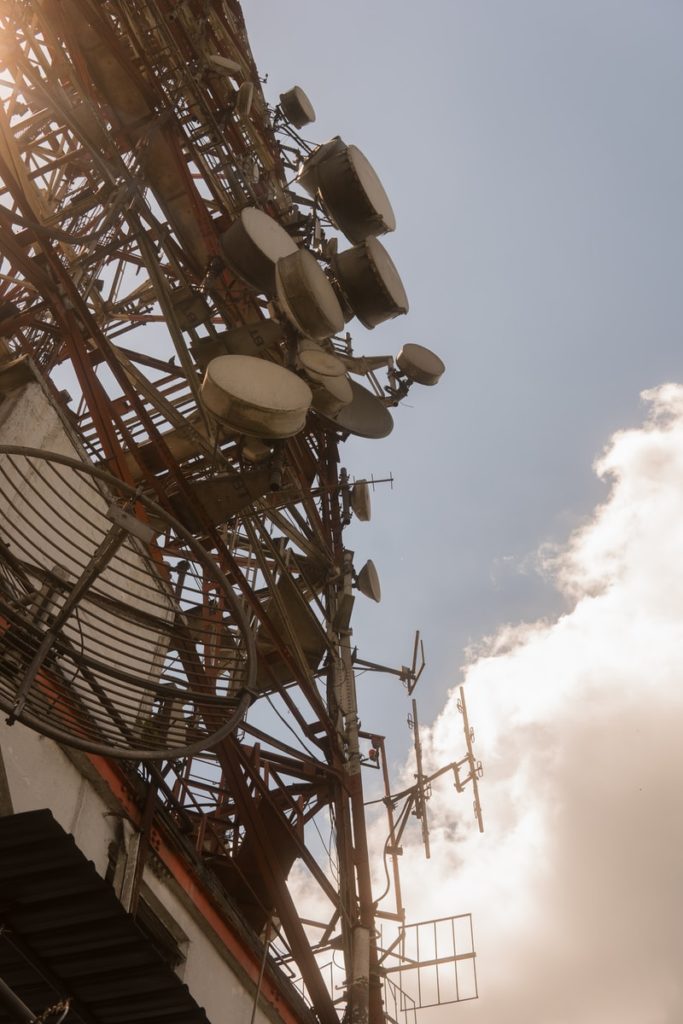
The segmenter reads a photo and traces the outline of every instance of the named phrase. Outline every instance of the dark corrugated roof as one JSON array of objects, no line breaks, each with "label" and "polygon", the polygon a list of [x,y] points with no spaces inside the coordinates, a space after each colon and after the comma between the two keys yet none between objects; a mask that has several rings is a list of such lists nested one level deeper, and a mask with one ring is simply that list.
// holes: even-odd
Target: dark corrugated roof
[{"label": "dark corrugated roof", "polygon": [[[67,995],[74,999],[67,1024],[209,1024],[206,1014],[119,903],[110,885],[104,881],[47,809],[0,817],[0,976],[37,1015]],[[4,1007],[0,1005],[0,1024],[14,1022]]]}]

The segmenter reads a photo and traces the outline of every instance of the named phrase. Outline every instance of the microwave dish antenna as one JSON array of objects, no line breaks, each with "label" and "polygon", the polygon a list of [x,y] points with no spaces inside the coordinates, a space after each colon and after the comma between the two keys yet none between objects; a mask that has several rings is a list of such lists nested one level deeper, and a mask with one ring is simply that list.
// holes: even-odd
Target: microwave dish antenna
[{"label": "microwave dish antenna", "polygon": [[370,521],[371,517],[371,499],[370,488],[367,480],[358,480],[352,486],[350,499],[351,507],[357,519],[364,522]]},{"label": "microwave dish antenna", "polygon": [[293,436],[303,428],[313,397],[310,387],[301,377],[279,365],[257,357],[240,355],[223,355],[215,358],[208,364],[202,387],[202,399],[209,412],[224,425],[237,433],[261,438],[282,439]]},{"label": "microwave dish antenna", "polygon": [[275,275],[277,300],[287,319],[302,335],[315,340],[324,340],[344,329],[344,315],[332,285],[312,253],[305,249],[298,249],[276,262]]},{"label": "microwave dish antenna", "polygon": [[363,242],[336,255],[332,260],[333,272],[354,314],[366,328],[371,329],[388,320],[407,313],[409,308],[408,299],[399,274],[388,252],[376,238],[370,237]]},{"label": "microwave dish antenna", "polygon": [[10,717],[64,744],[110,757],[133,759],[172,759],[209,749],[238,726],[251,702],[256,671],[256,645],[243,608],[217,563],[180,523],[146,495],[83,461],[42,450],[0,445],[0,501],[6,514],[0,527],[0,706]]},{"label": "microwave dish antenna", "polygon": [[381,439],[388,436],[392,432],[394,423],[393,418],[389,410],[381,400],[367,388],[351,380],[352,400],[333,416],[323,416],[324,420],[337,429],[345,433],[368,439]]},{"label": "microwave dish antenna", "polygon": [[221,236],[221,247],[224,259],[232,271],[257,292],[273,296],[276,290],[275,267],[279,260],[297,251],[297,244],[282,226],[272,217],[255,207],[245,207],[231,225]]},{"label": "microwave dish antenna", "polygon": [[302,372],[310,384],[313,394],[312,406],[315,410],[329,416],[334,416],[352,401],[353,397],[352,383],[346,374],[346,368],[341,359],[317,346],[299,348],[298,361]]},{"label": "microwave dish antenna", "polygon": [[286,120],[296,129],[300,129],[316,120],[315,110],[305,91],[300,86],[295,86],[280,95],[280,108]]},{"label": "microwave dish antenna", "polygon": [[381,587],[378,573],[372,560],[368,560],[358,573],[356,580],[356,586],[360,592],[377,603],[381,602]]},{"label": "microwave dish antenna", "polygon": [[338,137],[316,150],[304,162],[300,172],[299,181],[308,192],[318,197],[325,211],[334,225],[353,243],[359,243],[371,236],[383,235],[396,229],[396,221],[392,206],[379,176],[367,158],[358,147],[346,144]]},{"label": "microwave dish antenna", "polygon": [[400,371],[412,382],[428,386],[432,386],[438,383],[445,370],[445,365],[439,356],[426,347],[413,343],[408,343],[403,346],[396,359],[396,363]]}]

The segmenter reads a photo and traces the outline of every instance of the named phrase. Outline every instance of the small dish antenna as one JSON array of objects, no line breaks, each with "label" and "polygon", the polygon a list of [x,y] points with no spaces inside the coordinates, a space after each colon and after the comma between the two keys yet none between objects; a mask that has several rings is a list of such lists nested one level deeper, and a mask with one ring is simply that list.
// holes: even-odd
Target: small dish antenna
[{"label": "small dish antenna", "polygon": [[402,348],[397,357],[396,362],[401,372],[413,382],[428,386],[432,386],[437,383],[445,371],[445,364],[436,354],[426,347],[413,343],[407,343]]},{"label": "small dish antenna", "polygon": [[372,560],[368,560],[357,575],[356,582],[357,589],[366,596],[374,601],[379,603],[381,599],[381,588],[378,573]]},{"label": "small dish antenna", "polygon": [[315,121],[316,117],[314,108],[309,98],[300,86],[295,86],[279,96],[282,113],[288,122],[296,128],[300,129]]},{"label": "small dish antenna", "polygon": [[334,416],[353,400],[353,390],[351,382],[347,376],[344,363],[336,356],[308,342],[304,348],[299,348],[298,361],[302,372],[310,384],[313,394],[312,406],[317,411],[328,416]]},{"label": "small dish antenna", "polygon": [[359,480],[354,483],[351,490],[351,506],[356,517],[361,521],[368,522],[371,518],[371,499],[369,483],[365,480]]}]

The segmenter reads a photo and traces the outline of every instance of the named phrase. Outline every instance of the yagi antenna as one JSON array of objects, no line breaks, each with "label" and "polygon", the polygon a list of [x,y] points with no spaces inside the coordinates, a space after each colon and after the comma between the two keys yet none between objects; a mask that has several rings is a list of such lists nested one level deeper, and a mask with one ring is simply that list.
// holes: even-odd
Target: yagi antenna
[{"label": "yagi antenna", "polygon": [[[454,764],[455,785],[458,792],[463,792],[467,783],[471,782],[474,795],[473,807],[480,833],[484,832],[483,820],[479,796],[478,781],[483,775],[482,761],[475,759],[473,750],[474,736],[474,730],[469,724],[465,699],[464,689],[461,685],[459,689],[460,696],[457,702],[457,708],[463,716],[463,726],[467,750],[467,756]],[[466,765],[468,772],[463,778],[460,773]]]},{"label": "yagi antenna", "polygon": [[[416,698],[412,698],[412,713],[408,717],[409,728],[413,730],[416,765],[414,796],[414,808],[413,813],[421,823],[421,829],[426,858],[430,859],[429,825],[428,821],[427,802],[431,796],[431,781],[424,776],[422,760],[422,750],[420,736]],[[419,632],[416,636],[416,650],[418,642]]]},{"label": "yagi antenna", "polygon": [[398,677],[407,689],[409,697],[411,696],[426,666],[424,654],[424,645],[418,629],[415,635],[411,667],[403,666],[399,668],[395,668],[359,658],[354,654],[354,664],[364,669],[390,674]]}]

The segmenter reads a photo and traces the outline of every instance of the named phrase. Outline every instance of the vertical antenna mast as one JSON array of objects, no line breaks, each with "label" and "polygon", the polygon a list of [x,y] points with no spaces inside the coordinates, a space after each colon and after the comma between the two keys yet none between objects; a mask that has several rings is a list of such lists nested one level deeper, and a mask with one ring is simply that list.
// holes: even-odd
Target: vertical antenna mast
[{"label": "vertical antenna mast", "polygon": [[409,717],[408,721],[414,735],[414,747],[416,762],[415,808],[414,813],[420,822],[422,835],[426,858],[430,859],[431,854],[430,847],[427,802],[431,794],[431,787],[423,772],[422,749],[419,731],[419,725],[416,699],[412,697],[412,713]]}]

